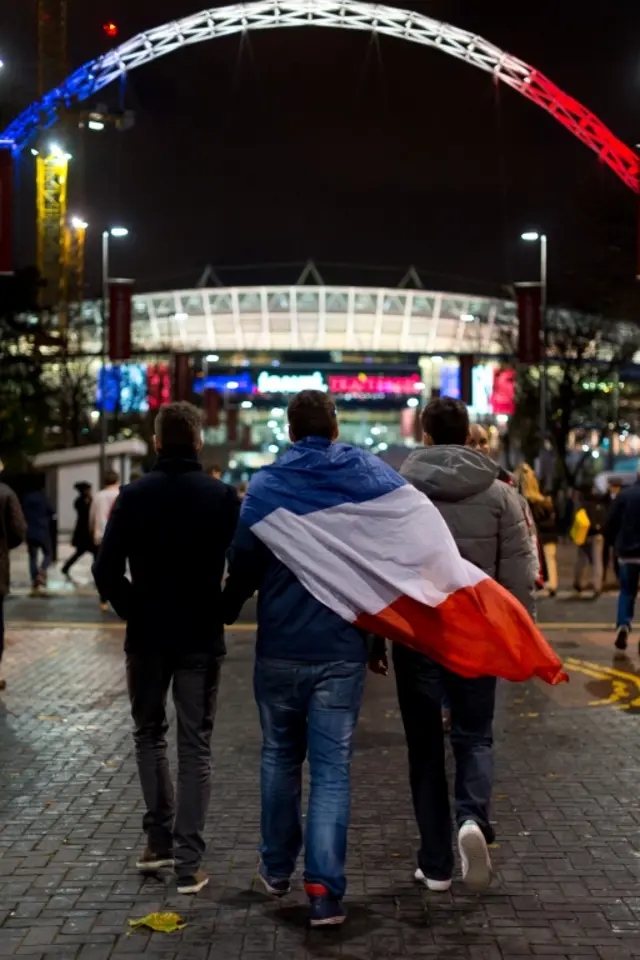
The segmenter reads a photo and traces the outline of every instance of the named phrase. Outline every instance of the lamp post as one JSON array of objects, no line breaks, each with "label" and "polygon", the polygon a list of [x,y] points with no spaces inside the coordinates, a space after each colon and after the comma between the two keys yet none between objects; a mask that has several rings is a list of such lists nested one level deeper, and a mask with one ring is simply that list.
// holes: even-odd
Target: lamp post
[{"label": "lamp post", "polygon": [[106,405],[107,401],[107,384],[106,367],[108,355],[108,308],[109,286],[109,263],[110,241],[112,237],[116,239],[126,238],[129,232],[127,228],[119,226],[114,226],[103,231],[102,236],[102,340],[101,349],[102,379],[100,419],[101,424],[100,459],[100,476],[103,485],[107,467],[108,420]]},{"label": "lamp post", "polygon": [[546,323],[547,295],[547,265],[548,261],[547,248],[547,235],[534,231],[528,231],[521,234],[521,239],[526,242],[539,242],[540,248],[540,316],[541,328],[540,332],[541,352],[540,377],[540,409],[539,414],[540,448],[544,450],[547,428],[547,393],[548,393],[546,360],[547,348]]}]

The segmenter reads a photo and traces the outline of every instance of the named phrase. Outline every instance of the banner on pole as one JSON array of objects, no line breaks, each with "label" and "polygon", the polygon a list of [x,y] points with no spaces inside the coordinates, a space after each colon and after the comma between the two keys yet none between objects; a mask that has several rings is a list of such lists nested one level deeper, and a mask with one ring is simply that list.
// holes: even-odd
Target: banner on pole
[{"label": "banner on pole", "polygon": [[523,364],[539,364],[542,358],[541,351],[541,290],[539,284],[520,284],[516,288],[518,323],[518,361]]},{"label": "banner on pole", "polygon": [[127,360],[131,359],[131,345],[132,304],[133,280],[115,279],[109,281],[109,357],[112,362]]},{"label": "banner on pole", "polygon": [[0,141],[0,275],[13,275],[13,265],[13,159],[12,144]]},{"label": "banner on pole", "polygon": [[460,356],[459,365],[459,395],[461,400],[467,405],[471,405],[473,401],[473,370],[475,363],[475,357],[470,354],[464,354]]},{"label": "banner on pole", "polygon": [[176,401],[191,401],[193,391],[193,387],[191,365],[191,359],[189,354],[183,353],[173,355],[173,383],[172,398]]}]

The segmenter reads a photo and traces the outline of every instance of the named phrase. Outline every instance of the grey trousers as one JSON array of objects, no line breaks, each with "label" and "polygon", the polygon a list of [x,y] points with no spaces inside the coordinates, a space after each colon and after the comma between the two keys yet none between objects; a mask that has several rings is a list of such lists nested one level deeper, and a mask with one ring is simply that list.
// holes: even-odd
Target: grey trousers
[{"label": "grey trousers", "polygon": [[577,550],[574,574],[575,586],[579,589],[583,589],[584,574],[588,566],[592,566],[594,590],[599,593],[603,588],[604,570],[603,559],[605,539],[602,534],[595,534],[586,541],[584,545],[578,546]]},{"label": "grey trousers", "polygon": [[[210,797],[211,766],[211,739],[215,716],[222,658],[203,654],[160,656],[127,654],[127,678],[134,728],[135,753],[146,811],[142,822],[150,848],[156,855],[167,855],[173,852],[178,878],[186,879],[194,876],[201,864],[206,848],[203,834]],[[166,712],[167,693],[172,682],[177,719],[178,775],[176,800],[170,774],[167,753],[168,722]]]}]

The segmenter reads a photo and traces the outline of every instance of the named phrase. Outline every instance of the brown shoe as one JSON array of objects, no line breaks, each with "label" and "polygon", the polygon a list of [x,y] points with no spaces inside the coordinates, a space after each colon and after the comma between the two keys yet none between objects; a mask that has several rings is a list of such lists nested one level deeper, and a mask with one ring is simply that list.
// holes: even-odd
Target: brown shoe
[{"label": "brown shoe", "polygon": [[0,691],[4,691],[6,688],[7,684],[5,679],[1,678],[0,679]]},{"label": "brown shoe", "polygon": [[198,894],[209,882],[209,877],[204,871],[200,870],[193,876],[188,876],[178,879],[177,890],[179,894],[190,895]]}]

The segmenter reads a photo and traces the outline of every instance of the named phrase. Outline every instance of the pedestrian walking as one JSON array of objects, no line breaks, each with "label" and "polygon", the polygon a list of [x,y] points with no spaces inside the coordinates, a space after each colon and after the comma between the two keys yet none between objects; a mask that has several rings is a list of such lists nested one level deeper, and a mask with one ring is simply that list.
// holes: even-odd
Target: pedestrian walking
[{"label": "pedestrian walking", "polygon": [[91,531],[90,516],[92,501],[92,489],[90,483],[81,481],[75,484],[78,495],[74,503],[74,507],[76,514],[76,522],[71,542],[75,550],[63,566],[61,573],[71,581],[70,570],[78,560],[87,553],[91,553],[95,557],[97,548]]},{"label": "pedestrian walking", "polygon": [[[393,652],[399,703],[407,740],[412,796],[421,839],[415,879],[435,891],[445,891],[451,887],[453,863],[451,819],[445,765],[445,752],[440,710],[444,697],[451,707],[451,741],[456,764],[455,817],[464,882],[475,892],[485,889],[491,881],[491,864],[488,846],[495,839],[490,814],[493,773],[492,743],[496,682],[495,676],[464,677],[435,662],[431,657],[396,643]],[[463,558],[498,581],[532,613],[535,605],[535,575],[531,560],[531,538],[519,494],[498,479],[499,469],[490,459],[466,445],[469,432],[468,411],[462,402],[446,397],[432,400],[421,414],[426,446],[410,454],[400,472],[417,489],[427,495],[443,517]]]},{"label": "pedestrian walking", "polygon": [[559,540],[556,514],[552,498],[542,494],[537,478],[533,469],[529,464],[523,463],[516,469],[516,483],[520,493],[525,498],[531,513],[543,553],[546,570],[545,583],[549,597],[557,596],[558,581],[557,545]]},{"label": "pedestrian walking", "polygon": [[38,596],[47,584],[47,573],[52,561],[52,523],[55,517],[55,512],[44,490],[44,476],[35,476],[31,490],[25,494],[22,503],[22,508],[27,524],[27,543],[32,595]]},{"label": "pedestrian walking", "polygon": [[575,518],[579,517],[581,511],[585,512],[588,525],[585,538],[580,538],[582,542],[577,543],[576,556],[574,572],[574,591],[580,595],[584,589],[584,575],[587,568],[591,565],[593,582],[594,599],[600,596],[603,587],[604,573],[604,563],[605,529],[607,521],[607,509],[603,497],[596,492],[591,485],[586,485],[581,491],[577,506]]},{"label": "pedestrian walking", "polygon": [[[368,650],[366,634],[315,598],[292,571],[241,520],[229,554],[229,570],[223,597],[227,624],[235,621],[244,602],[259,589],[258,630],[255,670],[255,694],[262,728],[260,881],[269,894],[280,897],[287,894],[303,842],[301,802],[303,763],[308,755],[311,778],[306,824],[304,876],[312,926],[341,924],[346,916],[342,903],[346,889],[345,865],[350,809],[350,774],[352,742],[363,694]],[[277,461],[277,475],[268,467],[253,479],[245,504],[250,500],[255,483],[277,487],[283,471],[301,491],[316,470],[326,469],[326,488],[333,473],[340,477],[340,462],[331,460],[329,450],[339,434],[334,400],[320,391],[303,391],[291,400],[288,411],[290,439],[294,445]]]},{"label": "pedestrian walking", "polygon": [[[17,496],[9,486],[0,482],[0,668],[4,652],[4,639],[5,635],[4,618],[4,600],[10,589],[10,552],[24,542],[27,532],[27,525]],[[0,674],[0,690],[6,689],[6,681]]]},{"label": "pedestrian walking", "polygon": [[620,651],[626,650],[633,622],[640,575],[640,478],[632,485],[621,489],[612,502],[606,526],[607,539],[614,545],[618,558],[620,587],[617,610],[615,646]]},{"label": "pedestrian walking", "polygon": [[[104,477],[104,487],[92,499],[89,518],[90,533],[96,554],[102,541],[109,518],[120,491],[120,479],[118,473],[112,470],[107,470]],[[109,606],[106,598],[100,593],[99,598],[101,609],[106,612]]]},{"label": "pedestrian walking", "polygon": [[[203,834],[210,795],[211,743],[221,666],[226,649],[220,593],[226,552],[231,542],[239,512],[239,499],[230,487],[205,475],[197,456],[202,446],[202,413],[186,402],[161,406],[155,422],[156,465],[150,473],[122,489],[110,515],[93,570],[97,588],[127,625],[125,637],[126,666],[138,769],[146,810],[142,824],[148,844],[136,864],[142,873],[174,866],[179,894],[197,894],[209,881],[201,867],[206,847]],[[177,717],[178,771],[177,802],[168,766],[166,700],[171,686]],[[129,563],[130,579],[124,574]]]}]

